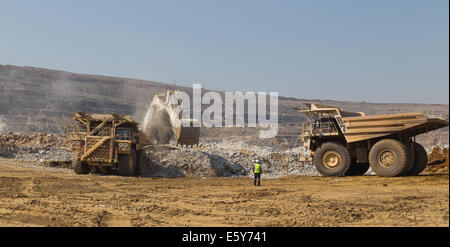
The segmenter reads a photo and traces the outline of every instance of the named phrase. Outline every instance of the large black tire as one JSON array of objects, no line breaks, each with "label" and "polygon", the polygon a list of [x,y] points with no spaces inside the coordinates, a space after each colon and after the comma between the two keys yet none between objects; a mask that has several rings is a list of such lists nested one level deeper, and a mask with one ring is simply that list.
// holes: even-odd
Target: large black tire
[{"label": "large black tire", "polygon": [[98,166],[98,170],[101,176],[102,175],[109,175],[111,171],[111,167],[107,166]]},{"label": "large black tire", "polygon": [[142,150],[138,150],[140,151],[136,151],[136,155],[137,157],[135,174],[136,176],[143,175],[144,175],[146,171],[147,159],[146,152]]},{"label": "large black tire", "polygon": [[415,157],[415,153],[414,142],[413,143],[412,141],[405,144],[407,155],[407,160],[406,165],[404,169],[399,175],[402,176],[408,176],[413,168],[414,164]]},{"label": "large black tire", "polygon": [[119,155],[119,159],[118,168],[119,175],[126,176],[132,176],[135,174],[136,166],[136,151],[133,149],[131,149],[130,154],[124,155]]},{"label": "large black tire", "polygon": [[316,151],[314,158],[314,164],[317,169],[322,175],[327,176],[344,176],[349,168],[351,159],[348,150],[342,145],[338,143],[332,142],[328,142],[321,145]]},{"label": "large black tire", "polygon": [[73,159],[72,161],[72,165],[73,169],[76,174],[88,174],[90,172],[90,168],[88,164],[77,159]]},{"label": "large black tire", "polygon": [[407,166],[408,160],[408,154],[405,145],[398,141],[393,139],[384,139],[379,141],[370,149],[369,156],[369,162],[371,167],[377,175],[385,177],[391,177],[400,175],[401,172],[404,171]]},{"label": "large black tire", "polygon": [[421,173],[425,168],[428,162],[428,157],[427,153],[425,149],[421,144],[413,142],[414,148],[414,154],[415,152],[414,159],[414,164],[412,168],[409,172],[408,175],[415,176]]},{"label": "large black tire", "polygon": [[348,176],[359,176],[364,174],[369,170],[370,166],[370,164],[368,163],[352,163],[347,171],[345,175]]}]

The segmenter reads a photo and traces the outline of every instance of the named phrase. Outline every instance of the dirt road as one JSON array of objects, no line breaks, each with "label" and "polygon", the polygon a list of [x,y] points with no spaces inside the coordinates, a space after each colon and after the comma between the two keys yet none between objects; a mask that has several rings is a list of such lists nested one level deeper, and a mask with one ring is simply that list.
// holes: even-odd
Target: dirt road
[{"label": "dirt road", "polygon": [[75,175],[71,170],[65,169],[52,170],[20,167],[0,161],[0,226],[444,226],[449,227],[449,175],[434,175],[411,177],[383,178],[375,176],[367,176],[336,178],[301,176],[262,180],[262,187],[253,187],[250,178],[147,178],[89,175]]}]

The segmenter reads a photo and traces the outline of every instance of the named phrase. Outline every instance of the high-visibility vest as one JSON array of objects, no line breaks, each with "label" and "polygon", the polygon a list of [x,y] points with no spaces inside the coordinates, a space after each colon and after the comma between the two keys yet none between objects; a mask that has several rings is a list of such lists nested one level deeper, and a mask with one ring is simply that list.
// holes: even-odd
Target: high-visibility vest
[{"label": "high-visibility vest", "polygon": [[257,163],[255,163],[254,173],[260,173],[261,171],[261,165]]}]

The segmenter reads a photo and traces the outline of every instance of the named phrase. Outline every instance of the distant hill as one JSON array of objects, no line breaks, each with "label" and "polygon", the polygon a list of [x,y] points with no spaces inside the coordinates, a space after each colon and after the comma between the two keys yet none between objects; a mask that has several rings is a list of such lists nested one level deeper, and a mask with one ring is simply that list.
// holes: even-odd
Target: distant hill
[{"label": "distant hill", "polygon": [[[137,121],[141,121],[149,100],[156,93],[164,93],[168,89],[177,89],[192,94],[192,88],[178,86],[150,81],[94,75],[82,74],[40,68],[5,65],[0,65],[0,126],[6,125],[6,129],[23,132],[62,132],[64,121],[72,117],[74,112],[79,110],[89,112],[105,113],[110,112],[133,115]],[[363,111],[370,115],[374,114],[408,112],[422,112],[428,115],[440,116],[449,119],[449,104],[388,104],[338,101],[317,99],[313,100],[279,97],[279,132],[278,141],[297,146],[299,136],[298,129],[299,123],[304,120],[304,116],[290,108],[303,102],[318,103],[337,106],[349,111]],[[202,135],[218,137],[230,135],[255,135],[257,130],[246,128],[215,128],[202,131]],[[437,143],[448,144],[448,127],[419,138],[428,145]]]}]

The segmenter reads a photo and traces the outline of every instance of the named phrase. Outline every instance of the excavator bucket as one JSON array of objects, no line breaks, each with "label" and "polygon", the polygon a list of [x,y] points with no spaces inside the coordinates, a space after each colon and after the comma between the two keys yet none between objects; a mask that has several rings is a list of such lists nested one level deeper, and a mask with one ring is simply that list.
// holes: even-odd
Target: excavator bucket
[{"label": "excavator bucket", "polygon": [[200,127],[179,127],[177,128],[173,128],[174,135],[177,142],[177,145],[198,145],[199,143],[199,139]]},{"label": "excavator bucket", "polygon": [[200,127],[194,127],[196,122],[196,120],[192,119],[182,119],[179,121],[183,124],[179,127],[172,127],[173,131],[175,139],[176,139],[177,145],[199,145]]}]

